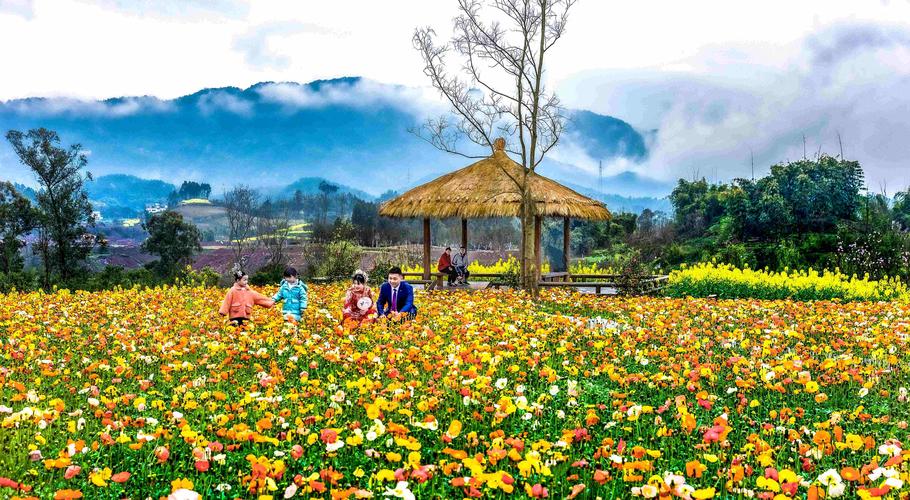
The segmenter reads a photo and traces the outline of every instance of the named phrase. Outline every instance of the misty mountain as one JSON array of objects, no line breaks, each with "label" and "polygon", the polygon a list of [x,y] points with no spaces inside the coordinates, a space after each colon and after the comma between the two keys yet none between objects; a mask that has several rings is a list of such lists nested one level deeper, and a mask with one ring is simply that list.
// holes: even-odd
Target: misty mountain
[{"label": "misty mountain", "polygon": [[[209,183],[218,194],[241,182],[265,190],[280,190],[300,178],[319,177],[375,196],[389,189],[400,190],[413,179],[437,176],[470,163],[463,158],[442,153],[415,137],[408,130],[439,111],[418,90],[356,78],[341,78],[301,84],[264,82],[245,89],[231,87],[208,89],[174,99],[151,97],[123,97],[97,101],[85,101],[68,98],[30,98],[0,102],[0,130],[46,127],[58,131],[65,145],[80,143],[89,157],[88,170],[96,176],[126,174],[173,183],[188,179]],[[648,157],[643,136],[623,120],[586,111],[572,111],[562,140],[575,151],[605,162],[621,157],[634,162]],[[31,173],[20,164],[5,140],[0,146],[0,178],[33,185]],[[552,168],[555,179],[597,185],[597,173],[567,165]]]}]

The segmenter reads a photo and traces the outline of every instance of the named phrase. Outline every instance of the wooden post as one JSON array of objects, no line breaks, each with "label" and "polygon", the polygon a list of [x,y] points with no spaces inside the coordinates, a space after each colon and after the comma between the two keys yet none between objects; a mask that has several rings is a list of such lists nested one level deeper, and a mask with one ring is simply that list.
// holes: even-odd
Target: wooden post
[{"label": "wooden post", "polygon": [[424,245],[423,268],[423,280],[429,280],[431,271],[430,266],[431,239],[430,226],[430,222],[429,218],[423,218],[423,240]]},{"label": "wooden post", "polygon": [[461,224],[461,246],[467,249],[468,241],[468,236],[467,219],[462,217]]},{"label": "wooden post", "polygon": [[570,221],[569,217],[565,217],[563,227],[563,256],[564,268],[566,272],[570,272]]},{"label": "wooden post", "polygon": [[541,253],[541,216],[535,216],[535,234],[534,238],[536,262],[537,274],[537,280],[540,281],[541,269],[541,264],[542,260]]}]

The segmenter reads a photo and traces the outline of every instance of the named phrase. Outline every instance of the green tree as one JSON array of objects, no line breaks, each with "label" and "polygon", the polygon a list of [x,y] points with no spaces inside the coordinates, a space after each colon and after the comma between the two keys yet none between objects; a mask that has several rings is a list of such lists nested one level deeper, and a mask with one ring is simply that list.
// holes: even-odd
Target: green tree
[{"label": "green tree", "polygon": [[36,214],[29,200],[17,191],[10,182],[0,182],[0,248],[2,252],[0,256],[0,271],[6,274],[21,271],[23,267],[23,260],[19,250],[25,245],[21,238],[36,227]]},{"label": "green tree", "polygon": [[156,266],[160,272],[168,276],[173,276],[178,270],[191,263],[193,255],[201,250],[201,234],[195,225],[185,221],[180,213],[169,210],[152,216],[143,226],[149,234],[148,238],[142,243],[142,248],[146,251],[159,257]]},{"label": "green tree", "polygon": [[95,244],[95,236],[89,233],[89,229],[94,227],[92,208],[84,186],[85,180],[92,180],[87,172],[83,178],[82,169],[88,164],[80,144],[74,144],[67,148],[59,147],[60,139],[56,132],[41,127],[24,133],[14,130],[9,131],[6,136],[21,162],[33,171],[37,178],[40,186],[37,196],[38,220],[41,230],[43,264],[45,268],[45,285],[49,285],[49,274],[53,268],[64,281],[74,276]]}]

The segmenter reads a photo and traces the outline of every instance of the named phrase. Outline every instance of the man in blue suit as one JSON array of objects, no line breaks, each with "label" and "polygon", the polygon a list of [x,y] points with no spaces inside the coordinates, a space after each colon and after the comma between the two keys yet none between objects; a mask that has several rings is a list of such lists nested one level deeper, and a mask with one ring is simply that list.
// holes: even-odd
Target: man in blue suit
[{"label": "man in blue suit", "polygon": [[416,316],[417,310],[414,304],[414,295],[412,286],[403,280],[403,275],[400,267],[394,267],[390,269],[387,282],[381,285],[377,305],[378,315],[383,316],[390,315],[393,311],[402,314],[407,314],[410,319]]}]

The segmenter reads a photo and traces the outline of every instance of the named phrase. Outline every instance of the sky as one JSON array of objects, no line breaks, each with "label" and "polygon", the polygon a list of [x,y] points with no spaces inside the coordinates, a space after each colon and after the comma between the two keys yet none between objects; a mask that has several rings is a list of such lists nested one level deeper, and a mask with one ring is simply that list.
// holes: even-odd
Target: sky
[{"label": "sky", "polygon": [[[862,161],[872,191],[903,189],[910,178],[910,0],[691,1],[653,0],[620,3],[603,0],[579,0],[571,12],[567,32],[551,56],[547,81],[567,106],[616,116],[651,134],[650,159],[639,163],[617,160],[606,166],[608,173],[630,170],[662,178],[704,176],[716,180],[750,175],[753,163],[759,175],[769,164],[827,152]],[[208,87],[247,86],[262,81],[305,81],[354,75],[385,83],[419,87],[428,85],[410,39],[416,26],[431,26],[442,36],[449,36],[457,0],[397,0],[383,3],[370,0],[297,1],[183,0],[0,0],[0,69],[0,100],[37,96],[61,96],[83,99],[151,95],[170,99]],[[587,169],[595,168],[597,159],[584,157],[567,145],[553,155]]]}]

